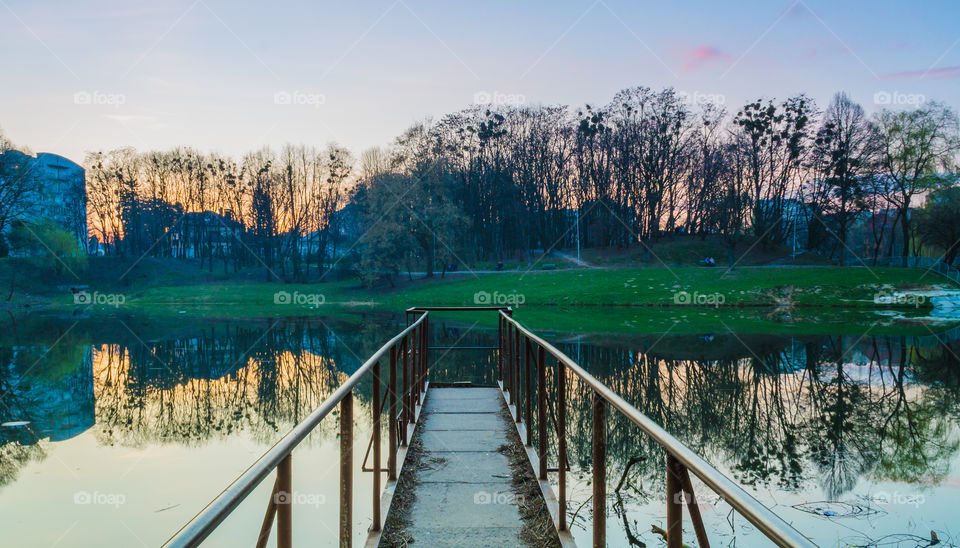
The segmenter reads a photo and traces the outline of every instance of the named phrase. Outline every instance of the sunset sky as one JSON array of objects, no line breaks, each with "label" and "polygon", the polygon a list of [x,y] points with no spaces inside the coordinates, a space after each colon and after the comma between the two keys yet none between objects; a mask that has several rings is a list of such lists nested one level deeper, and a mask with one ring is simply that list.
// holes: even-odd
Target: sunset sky
[{"label": "sunset sky", "polygon": [[902,108],[922,99],[935,99],[960,108],[960,1],[782,1],[670,2],[598,0],[538,2],[496,1],[483,2],[395,0],[360,2],[260,2],[201,0],[152,2],[0,0],[0,128],[16,143],[36,151],[58,152],[80,163],[87,151],[128,146],[143,150],[183,145],[235,155],[266,145],[277,146],[290,142],[323,145],[333,140],[356,151],[389,142],[411,123],[470,106],[478,97],[532,104],[606,104],[618,90],[632,86],[673,87],[698,100],[719,100],[732,112],[747,100],[807,92],[823,107],[835,91],[845,90],[872,112],[887,102]]}]

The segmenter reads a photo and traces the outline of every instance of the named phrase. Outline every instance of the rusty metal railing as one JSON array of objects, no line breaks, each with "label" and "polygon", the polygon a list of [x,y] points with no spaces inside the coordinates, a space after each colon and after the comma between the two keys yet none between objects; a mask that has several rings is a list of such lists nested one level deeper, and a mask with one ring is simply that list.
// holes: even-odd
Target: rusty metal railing
[{"label": "rusty metal railing", "polygon": [[[562,540],[571,539],[566,521],[568,465],[548,468],[548,412],[553,420],[557,443],[558,463],[567,464],[566,443],[567,376],[571,373],[592,391],[593,511],[593,546],[606,546],[606,438],[607,408],[611,406],[657,442],[666,451],[667,547],[682,547],[683,505],[687,507],[700,547],[710,547],[689,476],[691,472],[780,547],[816,547],[816,545],[682,443],[579,366],[573,360],[514,320],[511,307],[486,307],[416,307],[406,310],[407,327],[384,345],[310,415],[289,432],[169,540],[167,547],[190,547],[199,545],[275,468],[277,473],[256,546],[265,547],[276,518],[278,547],[288,548],[292,545],[291,452],[335,407],[340,406],[340,512],[339,539],[341,548],[352,546],[353,474],[353,390],[364,377],[372,375],[373,469],[373,512],[372,535],[380,531],[384,517],[381,510],[381,415],[386,404],[389,423],[387,468],[388,482],[397,480],[397,464],[404,454],[428,385],[429,363],[429,311],[496,311],[498,315],[498,383],[507,400],[544,491],[557,503],[553,518]],[[557,393],[555,414],[547,395],[546,354],[556,359],[555,379]],[[387,392],[381,399],[381,360],[389,357]],[[558,473],[558,494],[554,496],[548,481],[548,472]],[[532,422],[534,407],[537,414],[537,447],[534,451]]]},{"label": "rusty metal railing", "polygon": [[[533,446],[532,417],[534,405],[537,412],[537,472],[541,482],[548,482],[547,449],[547,409],[546,353],[557,360],[555,374],[557,397],[557,443],[558,463],[566,462],[566,407],[567,378],[570,373],[592,390],[593,546],[602,548],[606,543],[606,431],[608,407],[612,407],[657,442],[667,453],[666,471],[667,521],[666,535],[668,548],[682,547],[683,507],[685,502],[699,545],[706,548],[709,543],[690,480],[691,472],[741,514],[771,541],[782,547],[817,547],[811,541],[653,421],[592,376],[566,355],[513,319],[511,310],[499,312],[500,381],[518,425],[526,423],[524,444],[531,450]],[[567,471],[565,465],[557,468],[558,478],[557,510],[553,523],[562,536],[569,531],[566,521],[567,493]],[[533,393],[532,368],[536,369],[536,394]]]},{"label": "rusty metal railing", "polygon": [[[265,547],[276,519],[278,548],[289,548],[292,544],[292,489],[291,456],[293,450],[338,406],[340,410],[340,494],[339,543],[341,547],[351,547],[353,538],[353,391],[364,377],[372,376],[373,470],[373,518],[371,533],[380,531],[383,519],[381,508],[381,443],[382,402],[386,401],[389,428],[387,463],[388,482],[397,480],[398,454],[404,454],[408,443],[408,431],[416,421],[417,412],[428,385],[428,313],[422,310],[412,322],[408,313],[408,326],[387,342],[314,411],[276,443],[191,520],[163,545],[172,548],[197,546],[215,530],[248,495],[275,469],[276,477],[256,544],[257,548]],[[390,360],[385,400],[381,399],[381,361]]]}]

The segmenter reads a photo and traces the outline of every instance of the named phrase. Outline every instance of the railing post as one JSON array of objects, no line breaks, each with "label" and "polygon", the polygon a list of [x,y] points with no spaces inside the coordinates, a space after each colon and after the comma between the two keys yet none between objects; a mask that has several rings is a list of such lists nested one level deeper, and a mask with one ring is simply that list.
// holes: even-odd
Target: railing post
[{"label": "railing post", "polygon": [[516,355],[515,340],[518,328],[515,324],[511,324],[507,343],[509,347],[509,357],[510,363],[509,367],[511,404],[516,404],[517,397],[516,374]]},{"label": "railing post", "polygon": [[666,464],[667,516],[666,515],[667,525],[666,529],[667,535],[667,548],[682,548],[682,489],[680,477],[680,473],[678,468],[679,462],[668,452]]},{"label": "railing post", "polygon": [[532,446],[532,398],[531,375],[532,347],[530,339],[525,337],[525,388],[526,392],[525,397],[526,446]]},{"label": "railing post", "polygon": [[522,355],[522,348],[521,337],[525,337],[518,328],[516,331],[515,345],[516,351],[516,382],[517,388],[515,414],[516,412],[515,422],[520,424],[523,401],[521,374],[523,356]]},{"label": "railing post", "polygon": [[594,548],[603,548],[606,544],[605,536],[606,532],[606,402],[598,392],[594,392],[593,403],[593,442],[592,446],[593,468],[593,544]]},{"label": "railing post", "polygon": [[502,382],[503,378],[503,334],[504,320],[502,315],[498,311],[498,381]]},{"label": "railing post", "polygon": [[426,389],[426,384],[428,375],[429,363],[429,325],[428,327],[429,316],[423,318],[422,327],[422,339],[421,372],[420,393],[422,394]]},{"label": "railing post", "polygon": [[352,544],[353,464],[353,394],[350,390],[340,402],[340,509],[339,540],[340,548],[350,548]]},{"label": "railing post", "polygon": [[403,406],[401,434],[401,443],[405,448],[408,444],[407,435],[408,425],[412,420],[411,403],[412,399],[409,393],[409,346],[408,348],[409,335],[403,338],[402,350],[403,360],[403,371],[402,388]]},{"label": "railing post", "polygon": [[277,510],[278,490],[279,478],[277,478],[272,489],[270,498],[266,512],[262,521],[261,530],[256,544],[256,548],[265,548],[267,544],[273,525]]},{"label": "railing post", "polygon": [[397,480],[396,467],[397,435],[396,388],[397,390],[397,357],[396,346],[390,347],[390,367],[388,375],[388,444],[388,480]]},{"label": "railing post", "polygon": [[548,480],[547,443],[547,408],[546,385],[545,349],[538,345],[537,359],[538,389],[538,445],[539,467],[539,480]]},{"label": "railing post", "polygon": [[709,542],[696,499],[694,495],[692,485],[687,468],[680,463],[678,464],[682,473],[680,477],[688,512],[698,540],[698,544],[700,548],[709,548]]},{"label": "railing post", "polygon": [[566,392],[565,367],[562,363],[558,361],[556,372],[557,376],[558,400],[558,482],[559,486],[558,491],[558,530],[563,531],[567,530],[566,519],[566,509],[567,505],[566,496],[566,434],[565,430],[566,422]]},{"label": "railing post", "polygon": [[512,378],[512,369],[511,371],[512,355],[510,342],[512,335],[513,326],[510,322],[506,322],[503,345],[505,353],[504,364],[504,390],[509,393],[510,399],[508,404],[513,402],[514,397],[511,384]]},{"label": "railing post", "polygon": [[[422,342],[421,324],[416,327],[412,335],[412,351],[410,368],[411,378],[411,384],[410,388],[411,394],[411,400],[413,404],[411,408],[415,415],[416,405],[420,403],[416,396],[418,394],[419,384],[420,358]],[[411,423],[415,420],[414,415],[411,415]]]},{"label": "railing post", "polygon": [[381,514],[380,510],[381,472],[381,407],[380,390],[380,364],[379,360],[372,365],[372,382],[373,388],[372,392],[373,436],[373,510],[372,514],[373,518],[371,530],[375,532],[380,530]]},{"label": "railing post", "polygon": [[293,500],[291,454],[287,454],[279,463],[277,469],[277,543],[278,548],[292,548],[292,506]]}]

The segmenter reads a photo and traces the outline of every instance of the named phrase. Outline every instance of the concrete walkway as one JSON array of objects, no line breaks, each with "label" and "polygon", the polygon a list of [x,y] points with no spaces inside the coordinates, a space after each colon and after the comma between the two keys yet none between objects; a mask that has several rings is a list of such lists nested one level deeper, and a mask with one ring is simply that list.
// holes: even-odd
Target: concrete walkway
[{"label": "concrete walkway", "polygon": [[496,450],[507,443],[506,428],[500,414],[506,406],[497,388],[429,388],[423,410],[421,433],[424,453],[421,463],[426,466],[417,472],[416,499],[410,508],[408,531],[417,546],[516,546],[521,544],[519,539],[522,523],[511,484],[512,474],[507,457]]}]

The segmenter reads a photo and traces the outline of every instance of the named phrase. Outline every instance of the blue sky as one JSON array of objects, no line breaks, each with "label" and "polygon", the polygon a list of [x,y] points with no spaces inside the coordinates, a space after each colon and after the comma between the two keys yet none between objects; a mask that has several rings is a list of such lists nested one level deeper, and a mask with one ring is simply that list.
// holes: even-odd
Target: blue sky
[{"label": "blue sky", "polygon": [[835,91],[845,90],[872,112],[885,100],[902,107],[923,99],[936,99],[960,109],[960,2],[778,0],[667,2],[601,0],[540,2],[379,0],[367,2],[258,2],[207,0],[149,2],[0,0],[0,126],[9,138],[36,151],[59,152],[79,162],[87,151],[128,146],[143,150],[184,145],[235,155],[266,145],[339,143],[357,151],[388,142],[411,123],[469,106],[480,92],[520,96],[526,103],[605,104],[619,90],[630,86],[673,87],[696,97],[720,98],[731,112],[750,99],[806,92],[824,107]]}]

